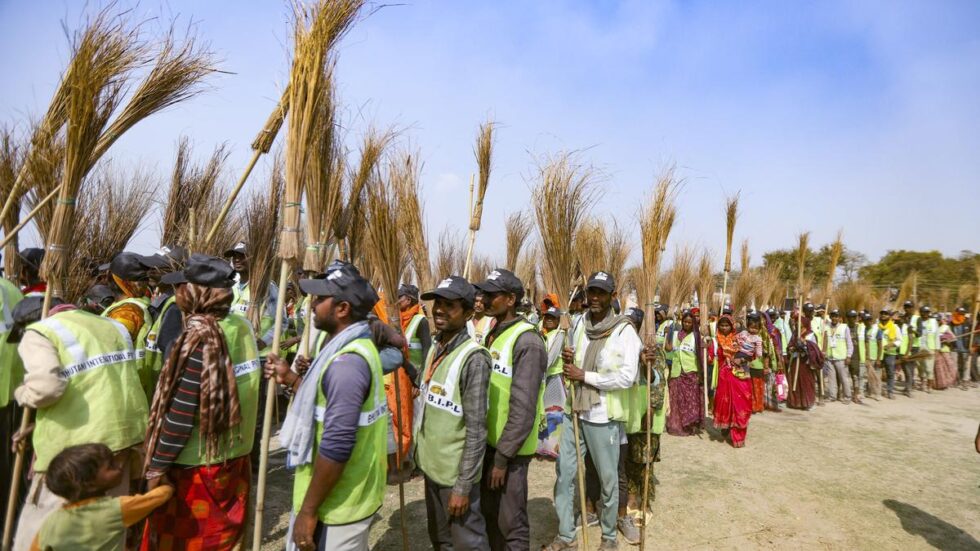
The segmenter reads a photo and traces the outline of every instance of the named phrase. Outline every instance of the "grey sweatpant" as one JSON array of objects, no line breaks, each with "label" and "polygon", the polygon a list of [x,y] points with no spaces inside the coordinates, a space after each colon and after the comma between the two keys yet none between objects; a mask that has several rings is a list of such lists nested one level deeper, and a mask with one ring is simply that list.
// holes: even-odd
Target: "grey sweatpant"
[{"label": "grey sweatpant", "polygon": [[827,399],[832,401],[837,400],[838,380],[843,387],[843,398],[849,401],[852,397],[851,390],[851,382],[849,370],[846,364],[846,360],[833,360],[827,359],[825,363],[825,371],[828,377],[827,388]]},{"label": "grey sweatpant", "polygon": [[490,551],[484,517],[481,511],[479,484],[474,484],[469,493],[469,510],[461,517],[448,517],[448,506],[452,488],[440,485],[426,476],[424,479],[428,532],[433,549],[437,551],[466,551],[471,550]]},{"label": "grey sweatpant", "polygon": [[[621,422],[595,423],[579,421],[580,436],[579,442],[582,453],[588,450],[596,467],[600,481],[601,491],[599,516],[603,540],[616,541],[616,535],[619,499],[619,456],[623,427]],[[559,520],[558,536],[566,542],[574,541],[576,534],[575,514],[577,470],[576,444],[572,418],[568,415],[564,416],[558,458],[556,464],[557,477],[554,491],[556,512]]]}]

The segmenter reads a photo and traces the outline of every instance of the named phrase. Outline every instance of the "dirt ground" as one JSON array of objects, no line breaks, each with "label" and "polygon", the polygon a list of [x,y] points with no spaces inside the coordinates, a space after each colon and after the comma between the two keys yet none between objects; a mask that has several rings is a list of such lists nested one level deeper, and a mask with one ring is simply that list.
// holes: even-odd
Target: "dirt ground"
[{"label": "dirt ground", "polygon": [[[656,465],[657,493],[655,517],[646,536],[651,549],[947,549],[980,549],[980,457],[973,448],[980,415],[980,391],[951,389],[927,395],[917,391],[911,399],[899,395],[895,400],[867,401],[867,405],[829,404],[809,412],[766,413],[752,417],[745,449],[732,449],[713,429],[698,437],[663,436],[662,461]],[[558,528],[551,497],[554,478],[554,463],[534,462],[530,476],[531,548],[536,550],[553,538]],[[281,549],[284,544],[292,482],[277,452],[270,473],[267,531],[263,550]],[[401,550],[397,488],[391,488],[371,534],[372,550]],[[421,481],[413,481],[404,487],[410,549],[429,549]],[[591,528],[589,540],[593,547],[599,543],[599,528]],[[621,548],[630,548],[620,539]]]}]

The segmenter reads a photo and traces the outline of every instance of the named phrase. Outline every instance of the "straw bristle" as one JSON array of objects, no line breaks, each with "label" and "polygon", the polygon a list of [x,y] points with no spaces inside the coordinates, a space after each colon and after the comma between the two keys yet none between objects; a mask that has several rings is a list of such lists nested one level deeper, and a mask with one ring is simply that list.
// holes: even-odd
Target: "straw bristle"
[{"label": "straw bristle", "polygon": [[661,303],[675,308],[681,308],[689,301],[696,284],[697,275],[694,264],[694,250],[689,246],[676,247],[671,268],[662,276],[661,291]]},{"label": "straw bristle", "polygon": [[[0,197],[11,198],[13,202],[10,212],[0,221],[6,237],[18,223],[22,194],[27,189],[14,190],[15,182],[24,158],[24,148],[15,135],[13,129],[3,125],[0,129]],[[5,247],[3,251],[4,265],[4,273],[11,278],[16,277],[18,272],[17,260],[18,240],[16,236]]]},{"label": "straw bristle", "polygon": [[506,256],[505,267],[509,270],[516,272],[522,249],[533,228],[533,223],[530,217],[525,211],[520,211],[509,214],[505,222],[506,244]]},{"label": "straw bristle", "polygon": [[[397,196],[388,182],[378,178],[371,181],[367,187],[366,211],[367,215],[366,226],[369,243],[367,255],[386,295],[391,297],[388,302],[389,310],[395,307],[393,301],[403,274],[408,264],[409,256],[401,240],[398,229],[400,208],[397,202]],[[392,321],[398,320],[396,315]],[[389,318],[393,318],[390,311]]]},{"label": "straw bristle", "polygon": [[514,271],[517,276],[523,283],[529,294],[532,301],[536,302],[538,282],[537,281],[537,265],[538,257],[536,245],[529,245],[525,249],[516,264]]},{"label": "straw bristle", "polygon": [[912,270],[903,281],[896,299],[896,307],[900,307],[904,302],[912,297],[914,291],[917,284],[918,274],[917,270]]},{"label": "straw bristle", "polygon": [[698,265],[697,280],[697,291],[700,311],[703,312],[702,319],[707,321],[707,313],[712,312],[712,308],[713,296],[715,287],[714,278],[714,273],[710,254],[707,250],[703,252]]},{"label": "straw bristle", "polygon": [[740,273],[736,279],[731,294],[731,304],[733,313],[740,313],[752,306],[754,301],[758,294],[759,286],[759,275],[753,270],[749,269]]},{"label": "straw bristle", "polygon": [[574,247],[575,233],[597,196],[597,174],[593,166],[582,164],[575,153],[562,152],[539,161],[535,187],[531,190],[542,251],[548,268],[546,286],[549,292],[566,293],[573,283],[576,264]]},{"label": "straw bristle", "polygon": [[748,239],[747,238],[742,241],[740,252],[740,272],[748,272],[750,268],[751,260],[749,245]]},{"label": "straw bristle", "polygon": [[808,290],[808,286],[803,285],[807,257],[809,250],[809,242],[810,232],[801,232],[798,236],[798,244],[795,255],[797,264],[798,286],[803,290]]},{"label": "straw bristle", "polygon": [[339,152],[341,147],[337,136],[339,125],[337,120],[332,63],[323,69],[328,73],[324,77],[324,83],[318,91],[322,96],[318,102],[311,124],[316,128],[313,134],[313,154],[309,159],[309,166],[304,187],[306,196],[306,246],[302,264],[305,271],[322,272],[327,260],[326,255],[332,240],[331,223],[336,217],[341,207],[342,166],[338,162]]},{"label": "straw bristle", "polygon": [[605,233],[602,225],[597,218],[591,217],[585,219],[575,233],[574,247],[576,259],[581,274],[586,277],[600,270],[606,270],[605,261]]},{"label": "straw bristle", "polygon": [[244,219],[244,234],[246,243],[253,244],[248,257],[250,300],[247,315],[257,328],[263,311],[260,305],[264,304],[270,282],[274,276],[277,254],[277,234],[283,194],[285,185],[283,159],[278,154],[274,160],[268,187],[261,191],[254,192],[245,208]]},{"label": "straw bristle", "polygon": [[433,280],[423,205],[421,199],[421,176],[420,153],[403,152],[400,159],[389,164],[389,177],[392,181],[402,217],[399,226],[403,240],[411,254],[412,265],[416,275],[419,287],[423,289],[431,289],[436,284]]},{"label": "straw bristle", "polygon": [[738,216],[738,206],[740,195],[740,191],[726,199],[726,252],[724,264],[724,271],[731,272],[732,248],[735,228]]},{"label": "straw bristle", "polygon": [[843,312],[850,310],[858,311],[862,309],[870,309],[874,307],[875,300],[872,288],[868,284],[863,282],[852,281],[843,283],[836,288],[832,296],[832,303]]},{"label": "straw bristle", "polygon": [[440,234],[438,240],[438,247],[433,274],[438,281],[451,275],[461,275],[463,268],[465,246],[458,232],[446,227]]},{"label": "straw bristle", "polygon": [[828,274],[827,289],[828,295],[833,286],[833,282],[839,261],[843,252],[842,231],[840,229],[835,240],[831,246],[830,251]]},{"label": "straw bristle", "polygon": [[485,196],[487,191],[492,167],[492,155],[494,140],[495,123],[492,119],[480,125],[474,152],[476,157],[479,171],[478,184],[475,193],[475,198],[469,229],[475,231],[480,230]]},{"label": "straw bristle", "polygon": [[[210,244],[206,248],[204,241],[211,224],[216,219],[226,191],[220,183],[228,153],[223,145],[216,147],[205,165],[196,166],[191,163],[192,149],[186,137],[179,141],[166,204],[164,205],[161,232],[161,245],[184,247],[193,252],[206,253],[222,252],[228,248],[231,233],[237,236],[241,221],[233,214],[227,218]],[[190,220],[192,210],[194,214],[193,227]]]},{"label": "straw bristle", "polygon": [[361,145],[359,163],[357,169],[348,174],[345,205],[333,225],[334,236],[342,247],[346,244],[348,259],[354,258],[360,251],[360,245],[363,240],[363,229],[356,224],[352,228],[351,221],[355,220],[363,212],[361,207],[363,196],[363,192],[370,179],[377,176],[380,163],[385,151],[394,139],[395,135],[394,131],[390,129],[383,132],[370,128],[364,137]]},{"label": "straw bristle", "polygon": [[771,307],[778,307],[780,296],[781,285],[780,276],[783,266],[778,262],[774,262],[760,269],[758,284],[758,298],[760,306]]},{"label": "straw bristle", "polygon": [[297,261],[301,253],[300,219],[303,187],[308,180],[311,167],[311,157],[316,154],[316,139],[322,128],[316,119],[323,114],[321,103],[329,100],[330,94],[323,89],[329,86],[329,67],[331,50],[352,25],[364,3],[364,0],[321,0],[310,5],[294,4],[294,52],[288,88],[289,120],[286,137],[286,184],[283,202],[282,224],[279,255],[285,260]]},{"label": "straw bristle", "polygon": [[[646,310],[647,318],[653,319],[652,302],[656,296],[661,257],[676,216],[675,200],[680,184],[675,175],[675,166],[671,165],[658,176],[652,195],[641,211],[639,218],[641,233],[642,271],[636,275],[635,285],[644,287],[642,294],[644,301],[639,305]],[[648,324],[647,328],[652,328],[653,324]]]},{"label": "straw bristle", "polygon": [[484,255],[476,254],[472,260],[471,273],[471,279],[475,282],[483,280],[489,273],[495,269],[495,265],[490,256]]}]

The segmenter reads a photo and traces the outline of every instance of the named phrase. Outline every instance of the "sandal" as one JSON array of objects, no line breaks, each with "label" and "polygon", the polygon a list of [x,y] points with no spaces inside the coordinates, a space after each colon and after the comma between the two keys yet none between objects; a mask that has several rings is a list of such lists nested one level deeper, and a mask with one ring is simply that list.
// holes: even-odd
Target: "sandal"
[{"label": "sandal", "polygon": [[557,535],[556,535],[554,540],[549,545],[541,547],[541,551],[572,551],[578,549],[577,541],[567,542]]}]

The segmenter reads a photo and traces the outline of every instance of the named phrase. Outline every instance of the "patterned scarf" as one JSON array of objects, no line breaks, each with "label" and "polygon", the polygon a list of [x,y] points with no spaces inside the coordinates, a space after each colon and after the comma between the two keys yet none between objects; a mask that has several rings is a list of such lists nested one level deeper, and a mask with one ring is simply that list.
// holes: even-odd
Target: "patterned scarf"
[{"label": "patterned scarf", "polygon": [[231,289],[213,288],[188,283],[177,287],[175,295],[175,302],[184,315],[184,329],[173,344],[170,354],[161,372],[149,417],[145,470],[152,456],[171,402],[186,369],[188,360],[196,349],[201,348],[203,356],[198,417],[199,431],[205,446],[205,458],[216,456],[221,435],[241,423],[241,412],[233,366],[224,336],[217,322],[228,315],[234,295]]},{"label": "patterned scarf", "polygon": [[[622,315],[616,316],[610,308],[605,318],[597,324],[593,325],[591,318],[587,313],[584,317],[585,331],[587,338],[587,345],[581,368],[585,372],[596,372],[598,367],[597,363],[598,355],[605,345],[608,338],[616,328],[625,323],[629,323],[629,319]],[[599,391],[593,387],[581,383],[573,405],[574,412],[590,411],[592,407],[600,403]]]},{"label": "patterned scarf", "polygon": [[726,314],[720,317],[718,323],[720,326],[720,321],[723,319],[728,321],[732,328],[731,332],[726,335],[721,334],[721,332],[717,330],[717,338],[718,344],[724,353],[725,357],[729,358],[733,358],[738,349],[737,336],[735,329],[735,325],[733,317],[728,314]]}]

